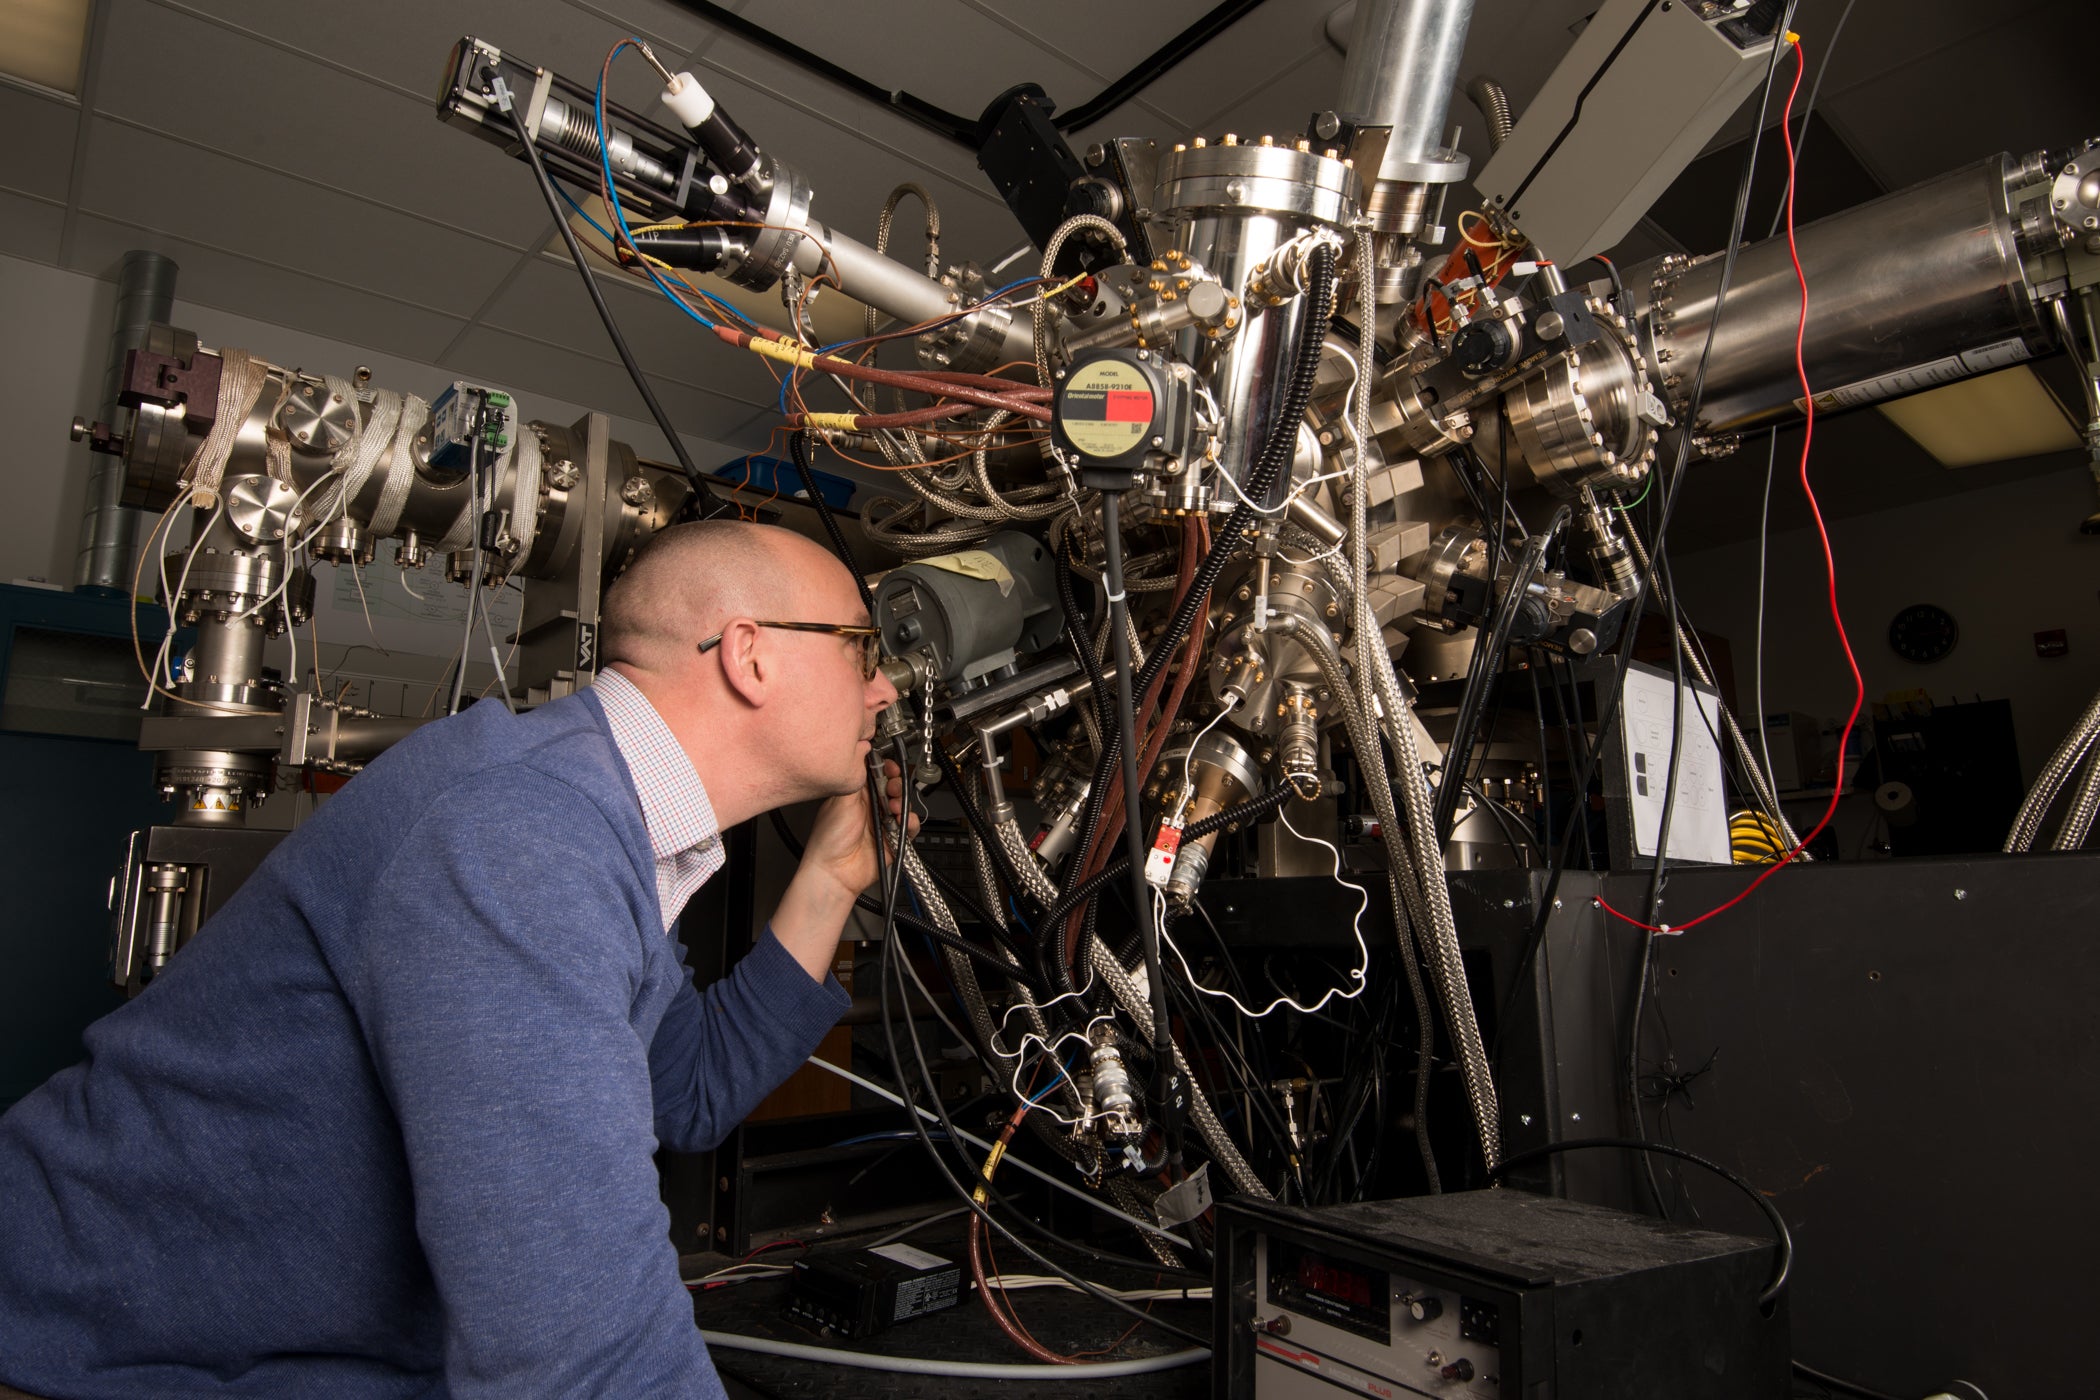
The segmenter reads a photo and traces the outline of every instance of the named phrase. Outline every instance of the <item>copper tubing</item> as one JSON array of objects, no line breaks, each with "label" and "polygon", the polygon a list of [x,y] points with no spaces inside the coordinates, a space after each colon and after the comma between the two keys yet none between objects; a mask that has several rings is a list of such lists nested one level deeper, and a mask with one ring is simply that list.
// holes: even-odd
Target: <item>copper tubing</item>
[{"label": "copper tubing", "polygon": [[[965,382],[954,382],[870,367],[824,354],[801,352],[808,355],[809,366],[822,372],[882,384],[939,397],[957,399],[986,408],[1005,409],[1034,421],[1049,423],[1051,412],[1039,402],[1009,396],[1024,388],[982,376],[957,376],[997,384],[1006,392],[996,393]],[[719,338],[738,348],[749,348],[755,339],[751,334],[722,325],[715,330]]]}]

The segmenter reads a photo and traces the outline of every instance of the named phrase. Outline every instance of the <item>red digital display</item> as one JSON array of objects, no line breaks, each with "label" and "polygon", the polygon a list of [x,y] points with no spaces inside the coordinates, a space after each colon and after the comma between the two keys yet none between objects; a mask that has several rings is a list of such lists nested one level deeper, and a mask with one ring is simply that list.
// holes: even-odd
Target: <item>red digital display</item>
[{"label": "red digital display", "polygon": [[1350,1271],[1310,1256],[1301,1256],[1298,1262],[1298,1282],[1309,1292],[1357,1307],[1373,1306],[1373,1284],[1369,1276]]}]

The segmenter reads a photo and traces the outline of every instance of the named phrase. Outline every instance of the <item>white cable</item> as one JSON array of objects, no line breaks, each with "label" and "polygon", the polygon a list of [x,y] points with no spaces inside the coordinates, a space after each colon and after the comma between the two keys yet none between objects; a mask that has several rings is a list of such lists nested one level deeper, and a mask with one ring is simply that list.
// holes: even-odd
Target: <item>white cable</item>
[{"label": "white cable", "polygon": [[222,493],[204,525],[194,532],[192,541],[185,553],[185,563],[173,590],[169,590],[165,553],[162,557],[160,566],[164,605],[169,611],[169,628],[163,639],[156,658],[156,670],[166,678],[168,691],[174,691],[177,684],[171,670],[171,652],[180,600],[201,542],[225,512],[225,501]]},{"label": "white cable", "polygon": [[[1184,1237],[1155,1223],[1125,1212],[1090,1194],[1077,1188],[1009,1153],[1002,1161],[1099,1210],[1160,1238],[1187,1248],[1189,1243]],[[836,1075],[868,1091],[897,1106],[909,1108],[921,1118],[938,1125],[940,1120],[931,1110],[906,1104],[905,1100],[894,1092],[843,1067],[813,1056],[806,1063]],[[963,1140],[987,1152],[992,1151],[992,1143],[957,1126],[954,1131]]]},{"label": "white cable", "polygon": [[[1368,947],[1362,928],[1362,919],[1368,908],[1369,897],[1365,887],[1341,878],[1342,859],[1338,848],[1321,838],[1301,833],[1290,823],[1287,814],[1279,809],[1278,817],[1296,839],[1317,843],[1330,851],[1333,864],[1332,876],[1337,883],[1358,893],[1360,903],[1353,922],[1353,933],[1359,949],[1358,965],[1350,973],[1348,991],[1339,986],[1330,989],[1312,1006],[1301,1005],[1288,996],[1280,995],[1260,1011],[1252,1011],[1230,991],[1207,988],[1198,982],[1180,949],[1174,944],[1163,922],[1161,926],[1161,941],[1173,951],[1189,985],[1198,993],[1230,1002],[1242,1015],[1251,1020],[1260,1020],[1285,1005],[1302,1014],[1316,1014],[1332,1000],[1351,1000],[1361,995],[1367,987]],[[1155,890],[1155,899],[1163,906],[1164,894]]]},{"label": "white cable", "polygon": [[[1180,1289],[1162,1287],[1129,1289],[1115,1289],[1096,1284],[1100,1291],[1127,1301],[1164,1301],[1168,1300],[1209,1301],[1214,1294],[1209,1284]],[[1052,1275],[1002,1275],[992,1270],[989,1275],[1001,1292],[1053,1287],[1076,1291],[1083,1291],[1066,1279]]]},{"label": "white cable", "polygon": [[1202,740],[1244,698],[1238,691],[1228,691],[1219,709],[1191,741],[1183,756],[1181,789],[1176,808],[1168,823],[1178,828],[1194,795],[1191,767],[1194,753]]},{"label": "white cable", "polygon": [[408,581],[406,567],[402,566],[399,571],[403,589],[413,598],[420,602],[427,602],[432,601],[424,595],[417,593]]},{"label": "white cable", "polygon": [[885,1372],[989,1380],[1083,1380],[1155,1373],[1207,1361],[1212,1353],[1206,1348],[1193,1348],[1152,1357],[1119,1362],[1064,1364],[1012,1364],[961,1362],[877,1355],[700,1329],[703,1340],[712,1348],[747,1351],[768,1355]]}]

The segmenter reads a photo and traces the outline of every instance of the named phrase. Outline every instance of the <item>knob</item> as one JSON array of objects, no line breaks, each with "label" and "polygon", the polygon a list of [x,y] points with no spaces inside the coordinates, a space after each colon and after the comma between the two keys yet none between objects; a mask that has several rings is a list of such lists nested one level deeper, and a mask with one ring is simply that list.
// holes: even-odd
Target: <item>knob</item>
[{"label": "knob", "polygon": [[1446,1381],[1469,1382],[1475,1377],[1475,1371],[1472,1364],[1467,1358],[1460,1358],[1442,1367],[1440,1373]]},{"label": "knob", "polygon": [[1410,1316],[1417,1322],[1424,1323],[1434,1320],[1442,1314],[1443,1306],[1440,1299],[1433,1295],[1421,1295],[1409,1299],[1407,1305]]}]

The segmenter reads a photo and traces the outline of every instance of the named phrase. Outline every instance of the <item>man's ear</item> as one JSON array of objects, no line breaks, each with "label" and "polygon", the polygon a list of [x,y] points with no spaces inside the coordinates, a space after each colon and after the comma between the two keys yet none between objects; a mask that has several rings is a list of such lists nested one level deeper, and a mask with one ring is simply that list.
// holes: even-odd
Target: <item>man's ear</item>
[{"label": "man's ear", "polygon": [[747,620],[730,624],[717,648],[725,681],[730,690],[754,708],[764,705],[778,675],[778,658],[765,646],[761,629]]}]

